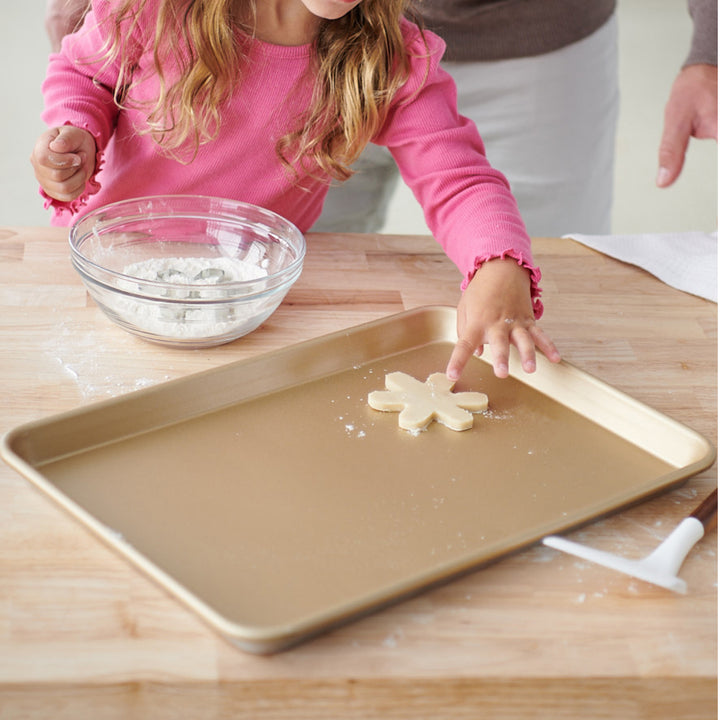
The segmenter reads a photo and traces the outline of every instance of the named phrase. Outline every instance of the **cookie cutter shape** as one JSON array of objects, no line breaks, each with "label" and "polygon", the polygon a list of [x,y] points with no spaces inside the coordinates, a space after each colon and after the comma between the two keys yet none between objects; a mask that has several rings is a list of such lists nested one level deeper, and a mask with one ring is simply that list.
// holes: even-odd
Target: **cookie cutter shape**
[{"label": "cookie cutter shape", "polygon": [[406,430],[423,430],[434,420],[455,431],[463,431],[472,427],[474,419],[472,414],[486,410],[488,406],[488,399],[485,394],[477,392],[451,392],[454,384],[444,373],[432,373],[424,383],[403,372],[393,372],[386,375],[385,380],[386,390],[373,391],[368,394],[368,403],[373,409],[389,412],[399,412],[399,426]]}]

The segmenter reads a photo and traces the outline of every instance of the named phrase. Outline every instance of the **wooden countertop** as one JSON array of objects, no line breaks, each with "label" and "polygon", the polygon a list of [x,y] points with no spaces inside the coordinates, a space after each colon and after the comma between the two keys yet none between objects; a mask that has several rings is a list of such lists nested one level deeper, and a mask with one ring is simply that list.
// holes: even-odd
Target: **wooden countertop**
[{"label": "wooden countertop", "polygon": [[[693,550],[680,571],[690,587],[685,597],[538,546],[278,655],[260,658],[235,649],[72,520],[6,465],[0,462],[0,716],[4,718],[153,718],[299,718],[317,720],[348,718],[544,718],[682,718],[686,720],[717,717],[717,536],[712,530]],[[208,350],[180,351],[145,343],[112,325],[90,301],[69,261],[65,230],[43,228],[0,228],[0,433],[28,421],[422,305],[457,303],[460,277],[431,238],[372,235],[311,235],[304,273],[276,314],[258,331],[232,344]],[[535,256],[543,271],[545,316],[542,322],[567,360],[710,438],[717,439],[717,305],[670,288],[640,269],[610,259],[569,240],[536,239]],[[581,541],[638,558],[654,548],[716,485],[715,466],[678,489],[584,528]]]}]

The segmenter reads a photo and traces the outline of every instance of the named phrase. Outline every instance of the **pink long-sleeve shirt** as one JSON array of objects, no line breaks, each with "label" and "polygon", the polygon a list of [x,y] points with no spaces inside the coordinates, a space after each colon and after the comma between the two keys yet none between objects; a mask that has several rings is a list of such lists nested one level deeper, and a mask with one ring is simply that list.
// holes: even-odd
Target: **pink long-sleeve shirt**
[{"label": "pink long-sleeve shirt", "polygon": [[[68,124],[87,129],[94,135],[98,149],[96,174],[81,197],[67,204],[45,197],[54,210],[53,225],[70,225],[84,212],[121,199],[163,194],[201,194],[232,198],[271,209],[307,231],[319,217],[328,186],[323,180],[304,176],[298,185],[276,158],[275,146],[309,101],[311,88],[308,71],[312,46],[279,46],[256,40],[243,42],[248,49],[241,82],[223,112],[218,137],[202,146],[190,163],[165,155],[149,134],[136,131],[147,127],[146,117],[140,109],[119,109],[111,97],[119,69],[114,65],[105,67],[96,59],[106,39],[107,18],[114,4],[113,0],[95,0],[82,29],[64,39],[61,52],[51,56],[43,89],[45,104],[43,119],[50,127]],[[536,318],[543,312],[538,290],[539,270],[533,266],[529,238],[505,177],[490,165],[485,156],[483,143],[473,123],[457,113],[455,82],[438,66],[445,47],[440,37],[425,31],[425,43],[416,25],[403,20],[403,31],[411,57],[411,76],[393,100],[386,121],[373,141],[389,148],[404,179],[420,203],[431,232],[463,274],[465,285],[479,266],[490,258],[511,257],[530,270]],[[132,93],[136,100],[151,99],[157,96],[158,81],[152,70],[152,50],[142,38],[153,37],[157,8],[152,1],[127,41],[136,51],[140,83]]]}]

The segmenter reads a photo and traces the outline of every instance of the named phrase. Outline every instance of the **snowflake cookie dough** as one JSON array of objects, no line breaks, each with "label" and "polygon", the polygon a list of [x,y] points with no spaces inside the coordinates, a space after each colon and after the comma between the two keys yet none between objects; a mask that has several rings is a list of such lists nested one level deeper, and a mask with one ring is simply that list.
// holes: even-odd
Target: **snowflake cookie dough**
[{"label": "snowflake cookie dough", "polygon": [[472,412],[481,412],[487,409],[488,399],[486,395],[478,392],[468,392],[452,393],[453,382],[443,373],[432,373],[424,383],[402,372],[394,372],[386,375],[385,381],[386,390],[369,392],[368,403],[373,409],[390,412],[399,412],[399,426],[406,430],[423,430],[433,419],[453,430],[460,431],[471,428],[473,424]]}]

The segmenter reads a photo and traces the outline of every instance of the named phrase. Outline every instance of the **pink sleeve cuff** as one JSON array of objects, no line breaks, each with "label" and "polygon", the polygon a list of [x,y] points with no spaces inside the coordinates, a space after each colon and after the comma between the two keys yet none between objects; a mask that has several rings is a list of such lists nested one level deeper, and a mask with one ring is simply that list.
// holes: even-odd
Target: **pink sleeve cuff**
[{"label": "pink sleeve cuff", "polygon": [[477,256],[474,262],[474,266],[463,281],[461,288],[464,291],[472,279],[479,268],[486,262],[493,259],[502,259],[511,258],[517,261],[519,265],[525,268],[529,271],[531,280],[531,299],[533,308],[534,316],[536,320],[542,316],[544,309],[540,296],[542,292],[539,283],[541,276],[540,270],[524,257],[522,252],[516,251],[511,249],[502,252],[501,254],[489,254],[482,256]]}]

